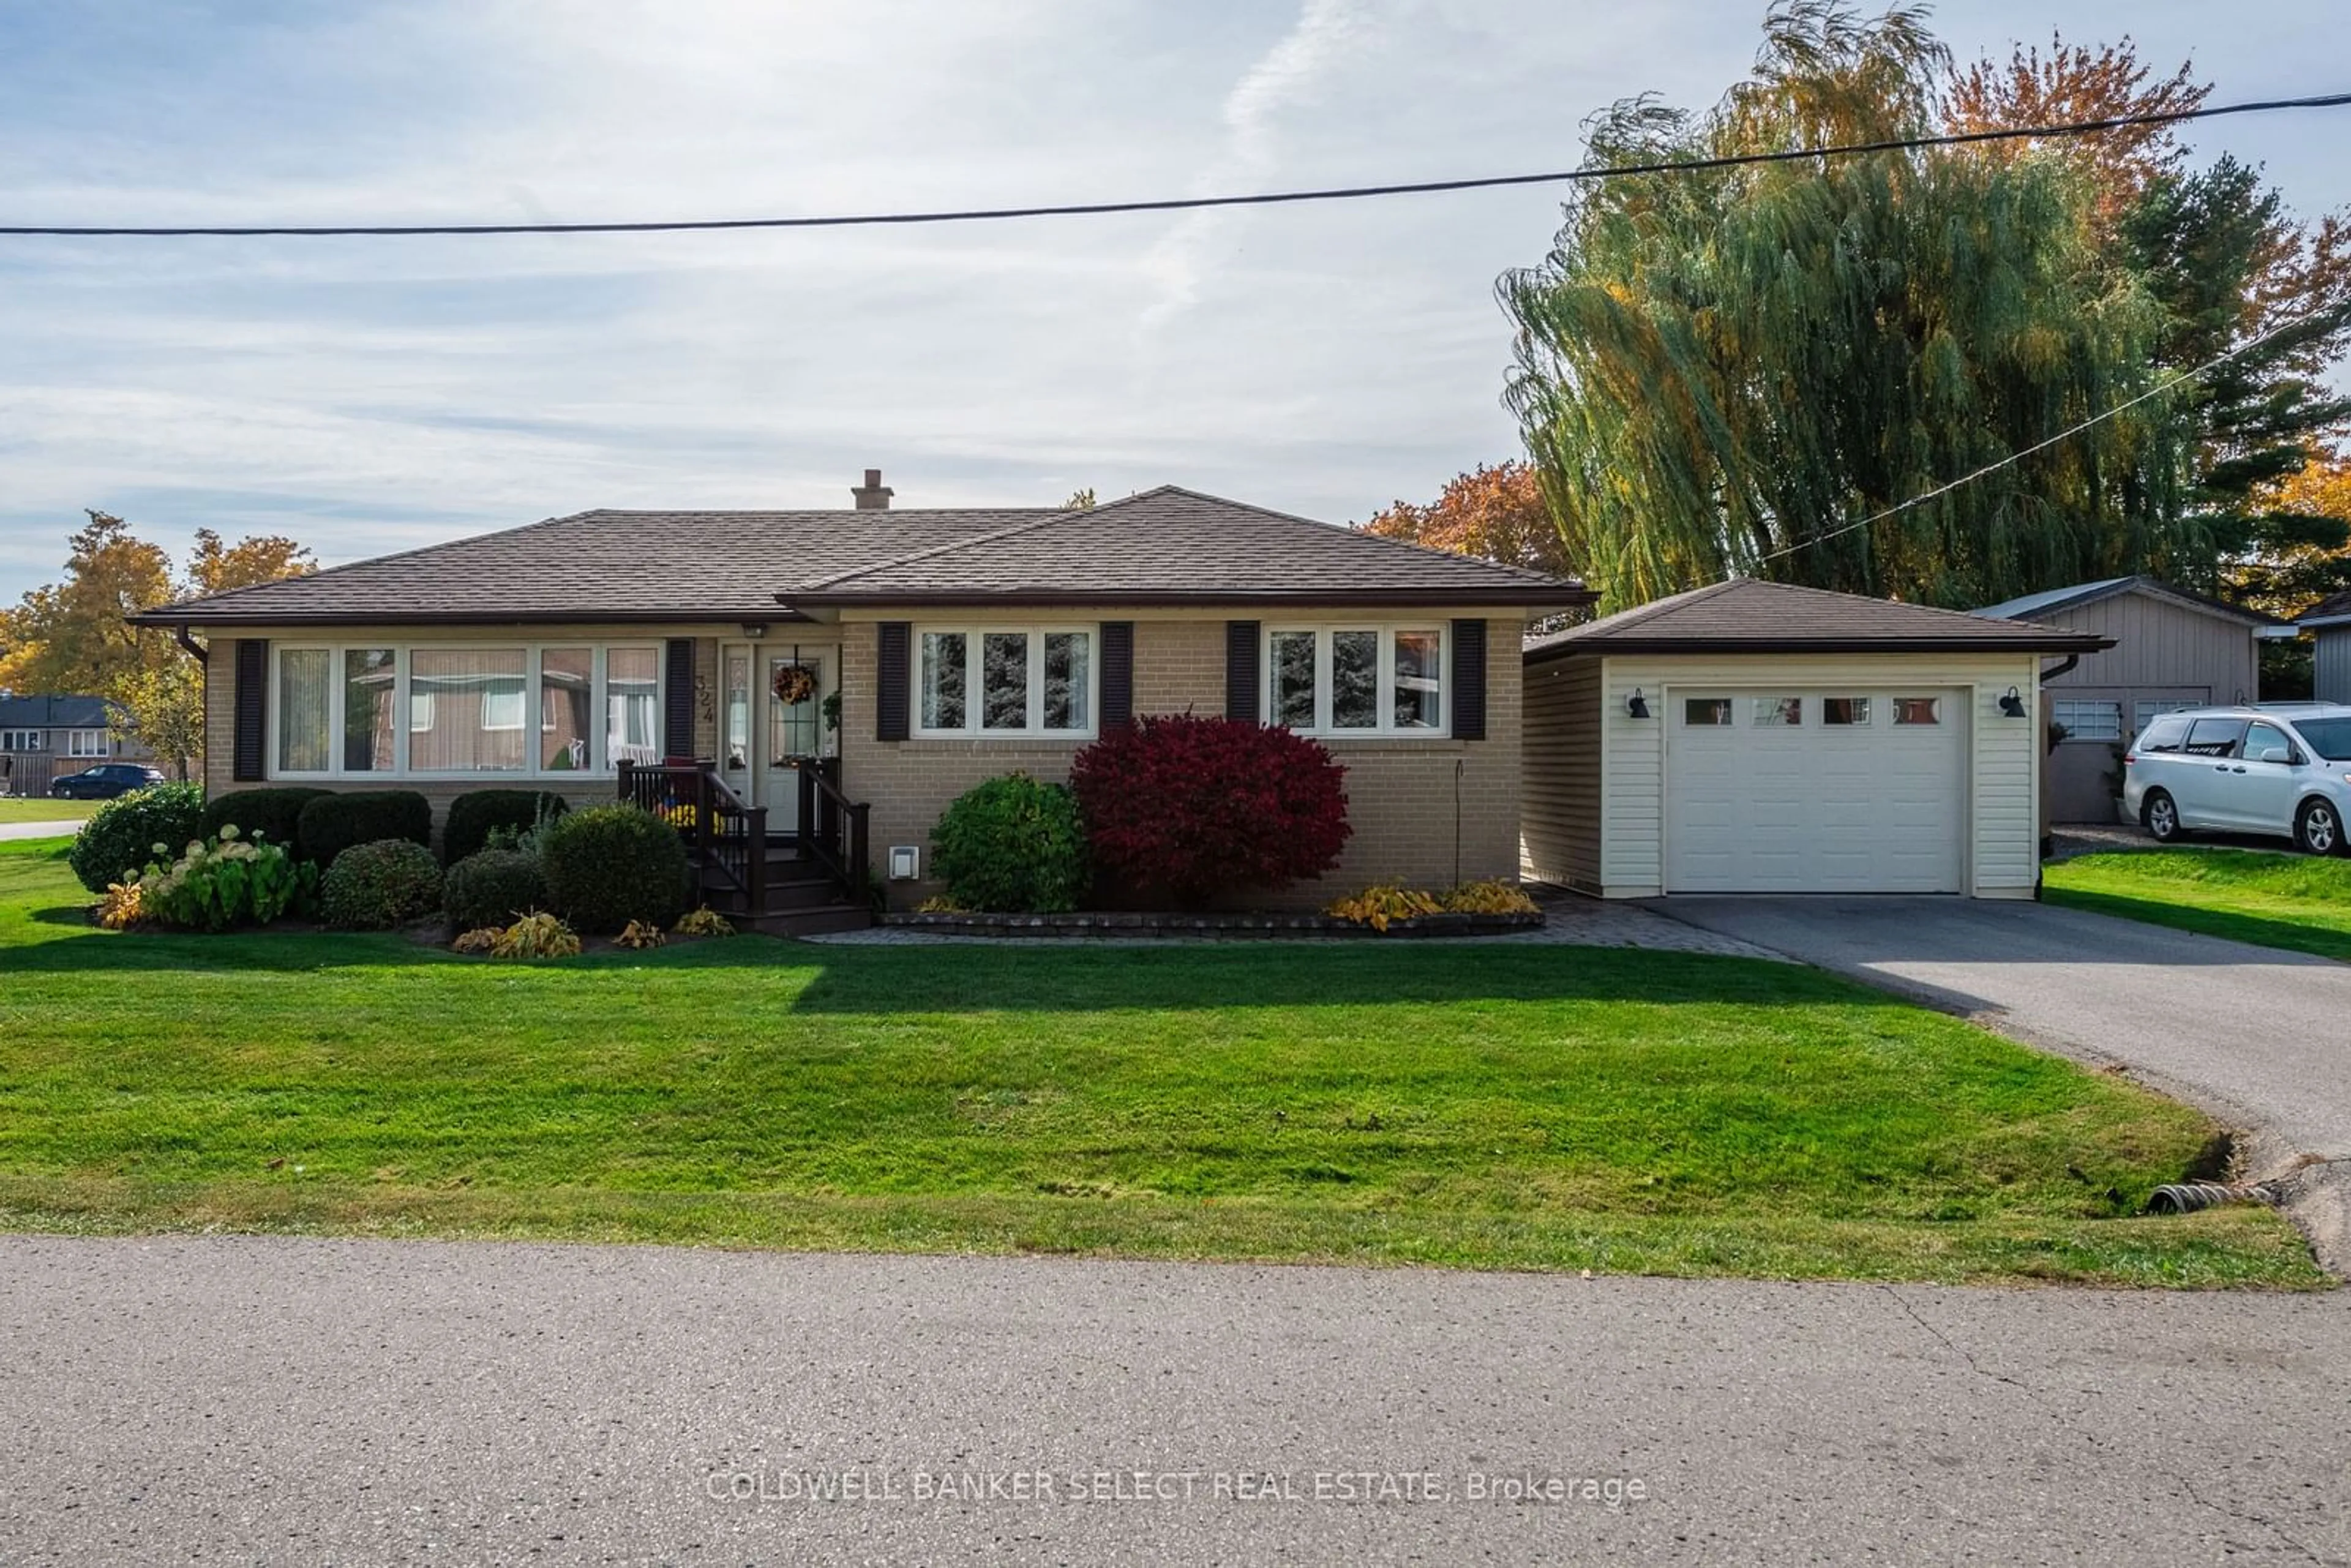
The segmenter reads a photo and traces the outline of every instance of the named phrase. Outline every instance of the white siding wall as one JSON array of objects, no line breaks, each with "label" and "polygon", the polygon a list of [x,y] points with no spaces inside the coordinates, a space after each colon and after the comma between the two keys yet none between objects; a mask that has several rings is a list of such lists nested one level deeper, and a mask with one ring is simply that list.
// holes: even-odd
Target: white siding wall
[{"label": "white siding wall", "polygon": [[[1980,897],[2031,897],[2038,881],[2038,765],[2043,732],[2038,722],[2008,718],[1999,712],[1998,700],[2013,685],[2025,695],[2031,713],[2040,660],[2029,655],[1727,655],[1615,657],[1602,662],[1600,711],[1604,730],[1601,862],[1605,897],[1649,897],[1663,893],[1666,697],[1674,687],[1850,687],[1881,691],[1896,685],[1976,688],[1971,722],[1970,830],[1965,886]],[[1656,717],[1644,721],[1628,717],[1625,700],[1639,687]]]}]

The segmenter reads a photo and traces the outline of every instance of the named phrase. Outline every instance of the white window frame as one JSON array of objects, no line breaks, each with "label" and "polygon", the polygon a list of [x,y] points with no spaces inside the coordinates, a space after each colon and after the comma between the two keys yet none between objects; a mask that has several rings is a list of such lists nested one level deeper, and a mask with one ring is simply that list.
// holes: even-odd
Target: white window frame
[{"label": "white window frame", "polygon": [[111,755],[107,740],[107,732],[101,729],[76,729],[68,732],[68,746],[65,755],[72,759],[105,759]]},{"label": "white window frame", "polygon": [[43,733],[40,729],[14,729],[0,732],[0,751],[11,754],[38,754],[44,750]]},{"label": "white window frame", "polygon": [[[1086,743],[1099,734],[1102,645],[1099,623],[916,623],[911,629],[909,646],[909,735],[915,739],[997,741],[1001,740]],[[988,633],[1019,633],[1028,637],[1027,723],[1020,728],[984,727],[983,664],[974,641]],[[1081,727],[1057,729],[1043,728],[1045,637],[1072,632],[1087,638],[1086,724]],[[959,727],[943,728],[924,726],[922,649],[925,637],[961,634],[966,640],[965,725]]]},{"label": "white window frame", "polygon": [[[414,694],[411,687],[412,655],[417,651],[507,652],[519,648],[526,653],[521,730],[533,740],[542,730],[542,656],[547,651],[575,652],[584,647],[592,649],[593,714],[608,715],[607,655],[611,649],[650,649],[654,656],[654,731],[661,735],[665,723],[668,652],[664,637],[596,639],[571,637],[538,640],[524,643],[465,641],[403,643],[385,638],[333,643],[303,640],[271,643],[266,742],[269,780],[302,781],[344,779],[356,781],[481,780],[487,789],[505,779],[568,781],[616,772],[608,755],[606,726],[590,727],[589,763],[579,770],[544,768],[537,744],[525,750],[530,765],[519,769],[419,769],[410,767],[410,734],[429,732],[435,718],[431,693]],[[409,720],[394,726],[394,766],[380,770],[348,769],[343,766],[347,686],[345,655],[354,650],[392,650],[395,673],[393,710]],[[329,755],[332,765],[326,770],[289,770],[278,767],[282,703],[282,653],[318,649],[329,653],[330,668]],[[423,696],[425,725],[416,731],[417,696]]]},{"label": "white window frame", "polygon": [[[2127,715],[2124,702],[2116,698],[2055,696],[2050,698],[2052,721],[2065,728],[2067,741],[2112,744],[2126,741],[2133,732],[2126,725]],[[2110,720],[2112,734],[2092,733],[2096,727],[2078,725],[2069,721],[2069,716],[2075,719],[2083,718],[2085,709],[2104,710]]]},{"label": "white window frame", "polygon": [[[1311,633],[1315,640],[1314,678],[1315,718],[1311,727],[1296,728],[1296,733],[1325,740],[1444,740],[1453,738],[1455,640],[1448,621],[1407,619],[1379,621],[1349,619],[1306,622],[1268,622],[1260,631],[1259,649],[1259,711],[1266,724],[1279,723],[1274,700],[1274,640],[1277,636]],[[1378,640],[1375,709],[1377,724],[1367,727],[1334,727],[1331,723],[1332,634],[1338,632],[1377,632]],[[1395,639],[1399,633],[1434,633],[1438,639],[1440,667],[1438,678],[1439,724],[1429,727],[1397,726],[1395,721]]]}]

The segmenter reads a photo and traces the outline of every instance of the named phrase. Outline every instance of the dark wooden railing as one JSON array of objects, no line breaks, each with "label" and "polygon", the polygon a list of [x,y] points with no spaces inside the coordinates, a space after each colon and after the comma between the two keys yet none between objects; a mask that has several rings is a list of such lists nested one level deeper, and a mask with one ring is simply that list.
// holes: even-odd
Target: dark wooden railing
[{"label": "dark wooden railing", "polygon": [[767,862],[767,809],[746,805],[710,762],[636,764],[623,758],[618,762],[618,799],[660,815],[691,807],[690,825],[680,824],[694,854],[697,894],[705,898],[721,878],[724,886],[742,892],[748,908],[757,912],[765,908]]},{"label": "dark wooden railing", "polygon": [[798,764],[799,800],[797,840],[801,853],[823,868],[839,883],[852,904],[863,904],[868,900],[870,884],[868,804],[849,800],[839,782],[840,758],[804,758]]}]

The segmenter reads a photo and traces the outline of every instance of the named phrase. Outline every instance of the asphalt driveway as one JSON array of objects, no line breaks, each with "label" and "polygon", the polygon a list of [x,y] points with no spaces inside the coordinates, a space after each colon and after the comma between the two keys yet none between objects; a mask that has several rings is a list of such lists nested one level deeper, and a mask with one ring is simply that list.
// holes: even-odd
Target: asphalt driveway
[{"label": "asphalt driveway", "polygon": [[[2252,1153],[2258,1175],[2271,1174],[2299,1155],[2334,1160],[2351,1158],[2351,965],[2047,904],[1938,898],[1822,897],[1674,898],[1653,905],[1677,918],[1974,1018],[2002,1033],[2090,1061],[2123,1063],[2137,1077],[2256,1134]],[[2342,1267],[2350,1234],[2338,1214],[2304,1217],[2332,1261]]]}]

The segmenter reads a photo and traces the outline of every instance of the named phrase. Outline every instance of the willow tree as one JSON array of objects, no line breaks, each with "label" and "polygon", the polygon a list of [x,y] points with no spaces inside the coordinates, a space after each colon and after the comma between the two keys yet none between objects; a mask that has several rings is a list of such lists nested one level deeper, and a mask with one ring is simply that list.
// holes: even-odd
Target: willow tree
[{"label": "willow tree", "polygon": [[[2180,518],[2176,419],[2161,399],[1880,521],[1878,515],[2044,441],[2144,392],[2160,312],[2132,277],[2100,263],[2088,182],[2063,161],[1932,150],[1613,178],[1582,186],[1544,264],[1504,277],[1499,292],[1519,331],[1509,395],[1569,549],[1610,610],[1739,574],[1949,605],[1976,605],[2043,587],[2147,568],[2210,549]],[[1933,131],[1949,59],[1916,9],[1899,6],[1866,22],[1833,0],[1783,0],[1771,10],[1753,76],[1700,115],[1633,99],[1597,118],[1589,130],[1593,160],[1618,166],[1901,139]]]}]

